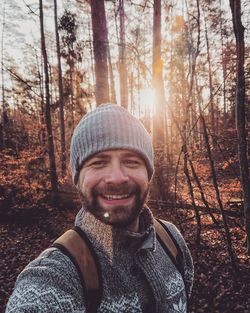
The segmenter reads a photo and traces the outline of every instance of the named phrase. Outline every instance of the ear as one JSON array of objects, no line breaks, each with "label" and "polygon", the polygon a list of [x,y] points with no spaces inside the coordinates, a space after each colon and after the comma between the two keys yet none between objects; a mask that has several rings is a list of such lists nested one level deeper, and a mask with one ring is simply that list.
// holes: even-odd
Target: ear
[{"label": "ear", "polygon": [[76,183],[76,187],[78,191],[81,191],[82,182],[83,178],[83,176],[81,172],[81,170],[80,170],[78,175],[78,179]]}]

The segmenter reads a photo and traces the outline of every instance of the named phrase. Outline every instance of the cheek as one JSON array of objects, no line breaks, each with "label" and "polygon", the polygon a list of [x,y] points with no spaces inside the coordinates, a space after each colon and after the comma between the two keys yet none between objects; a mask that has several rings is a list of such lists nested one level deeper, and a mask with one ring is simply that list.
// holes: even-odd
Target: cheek
[{"label": "cheek", "polygon": [[139,171],[135,174],[134,172],[133,178],[134,182],[140,186],[140,188],[144,189],[148,188],[149,181],[148,179],[148,175],[146,170],[141,170],[143,171]]},{"label": "cheek", "polygon": [[99,183],[100,179],[98,175],[98,174],[93,175],[92,173],[86,173],[83,177],[82,175],[81,185],[80,187],[83,194],[90,195],[93,188],[94,187]]}]

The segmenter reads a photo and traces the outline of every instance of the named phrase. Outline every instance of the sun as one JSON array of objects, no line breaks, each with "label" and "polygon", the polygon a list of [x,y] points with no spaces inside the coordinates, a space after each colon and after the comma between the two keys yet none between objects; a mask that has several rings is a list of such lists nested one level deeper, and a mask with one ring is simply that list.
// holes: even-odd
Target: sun
[{"label": "sun", "polygon": [[147,115],[152,115],[153,113],[154,108],[155,94],[153,89],[151,88],[145,88],[140,91],[141,109],[142,112],[140,113]]}]

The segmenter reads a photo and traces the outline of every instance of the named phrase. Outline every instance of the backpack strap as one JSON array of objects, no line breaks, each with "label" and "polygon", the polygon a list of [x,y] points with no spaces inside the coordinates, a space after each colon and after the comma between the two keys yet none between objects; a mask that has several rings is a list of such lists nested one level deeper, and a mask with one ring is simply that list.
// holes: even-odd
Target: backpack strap
[{"label": "backpack strap", "polygon": [[[52,246],[58,248],[61,252],[69,257],[75,266],[81,281],[84,291],[84,297],[86,300],[86,308],[88,313],[96,312],[100,304],[102,296],[101,277],[101,273],[98,259],[88,238],[81,228],[77,226],[67,231],[54,242]],[[182,263],[183,256],[180,248],[164,221],[159,219],[154,219],[154,224],[157,236],[157,238],[165,251],[168,255],[182,276],[184,271]]]},{"label": "backpack strap", "polygon": [[84,290],[84,297],[86,300],[86,306],[87,312],[96,312],[100,304],[101,300],[101,276],[99,263],[94,251],[89,240],[83,231],[78,227],[76,227],[67,231],[54,242],[52,246],[57,248],[63,253],[69,257],[75,266],[77,270],[79,276]]},{"label": "backpack strap", "polygon": [[181,250],[178,244],[168,228],[164,220],[158,219],[154,219],[154,224],[157,236],[157,238],[165,251],[168,255],[182,276],[184,282],[185,282],[184,277],[183,259],[183,255]]},{"label": "backpack strap", "polygon": [[187,312],[189,312],[189,297],[187,291],[186,282],[184,278],[184,277],[183,254],[176,240],[168,228],[166,223],[164,220],[160,219],[155,219],[154,217],[154,224],[157,236],[157,238],[159,241],[164,250],[168,255],[177,269],[180,273],[182,277],[185,287],[187,303]]}]

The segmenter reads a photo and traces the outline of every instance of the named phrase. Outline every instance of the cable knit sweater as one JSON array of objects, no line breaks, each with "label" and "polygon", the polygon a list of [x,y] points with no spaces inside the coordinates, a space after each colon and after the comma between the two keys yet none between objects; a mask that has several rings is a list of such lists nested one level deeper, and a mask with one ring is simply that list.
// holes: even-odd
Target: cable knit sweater
[{"label": "cable knit sweater", "polygon": [[[97,221],[95,217],[82,208],[76,218],[75,224],[83,229],[90,240],[97,255],[101,268],[103,289],[101,303],[98,309],[98,313],[166,313],[187,313],[187,296],[191,291],[193,276],[193,266],[190,253],[182,236],[173,224],[167,222],[167,226],[178,243],[183,253],[184,281],[170,259],[157,240],[153,223],[153,217],[149,209],[145,207],[140,217],[140,233],[135,233],[114,228]],[[67,312],[82,313],[86,312],[84,293],[76,270],[70,259],[56,248],[48,248],[25,268],[18,277],[13,293],[8,302],[6,312],[11,313],[25,312],[30,313],[36,312],[51,313]],[[185,289],[186,284],[187,293]]]}]

